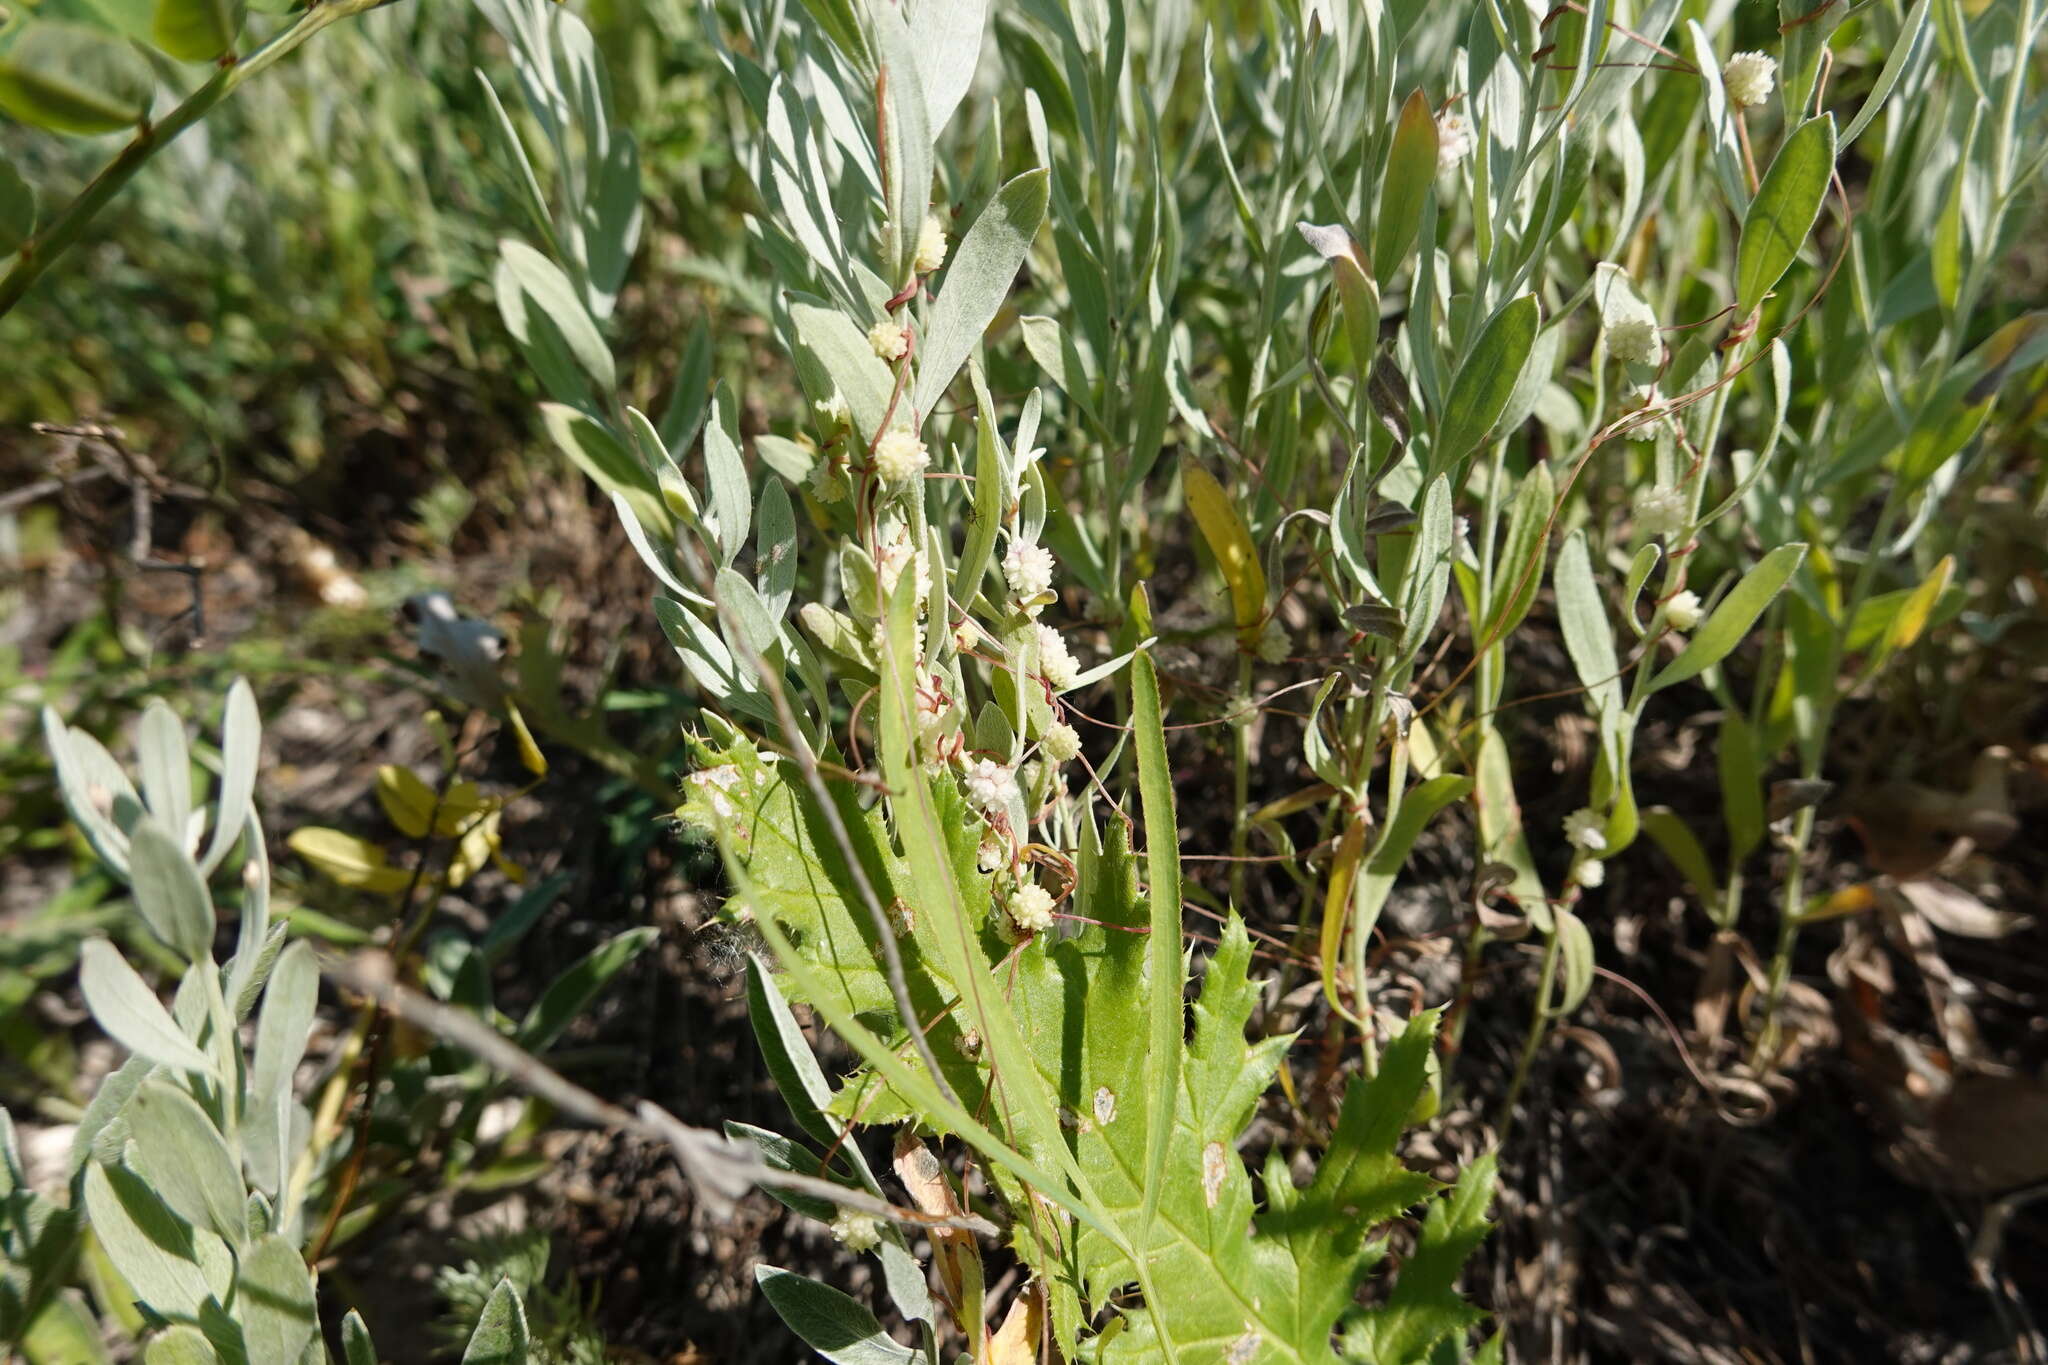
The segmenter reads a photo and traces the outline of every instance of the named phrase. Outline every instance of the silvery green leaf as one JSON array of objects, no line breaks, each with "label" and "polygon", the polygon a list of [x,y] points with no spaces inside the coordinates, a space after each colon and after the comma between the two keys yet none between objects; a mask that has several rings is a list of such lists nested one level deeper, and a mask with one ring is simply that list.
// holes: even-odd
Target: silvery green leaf
[{"label": "silvery green leaf", "polygon": [[934,138],[943,130],[972,84],[981,51],[989,0],[922,0],[909,13],[909,27],[920,69],[925,97],[928,129]]},{"label": "silvery green leaf", "polygon": [[1500,307],[1487,322],[1456,372],[1445,401],[1436,447],[1431,450],[1431,471],[1443,474],[1457,469],[1493,432],[1518,387],[1519,378],[1534,348],[1541,321],[1541,308],[1534,293],[1520,295]]},{"label": "silvery green leaf", "polygon": [[280,955],[265,992],[258,1022],[244,1114],[248,1139],[244,1156],[256,1187],[275,1194],[281,1191],[285,1172],[275,1168],[278,1140],[279,1108],[276,1096],[291,1093],[294,1072],[304,1054],[318,999],[319,973],[311,946],[302,940],[294,943]]},{"label": "silvery green leaf", "polygon": [[259,1192],[253,1192],[248,1195],[245,1205],[246,1238],[252,1240],[276,1231],[274,1213],[270,1201]]},{"label": "silvery green leaf", "polygon": [[693,613],[671,599],[655,598],[654,609],[657,619],[696,684],[715,700],[730,700],[745,689],[731,654],[717,634]]},{"label": "silvery green leaf", "polygon": [[164,701],[152,698],[145,708],[136,735],[139,773],[145,804],[167,830],[182,837],[187,829],[192,810],[192,783],[188,745],[182,722]]},{"label": "silvery green leaf", "polygon": [[1611,717],[1621,707],[1622,695],[1612,630],[1600,592],[1594,579],[1584,531],[1576,531],[1564,542],[1553,573],[1560,624],[1568,653],[1598,712]]},{"label": "silvery green leaf", "polygon": [[557,397],[568,400],[583,386],[560,371],[555,359],[558,353],[571,357],[589,379],[607,394],[618,386],[613,356],[576,287],[554,262],[518,239],[506,238],[499,242],[499,265],[494,281],[498,304],[507,328],[525,349]]},{"label": "silvery green leaf", "polygon": [[207,1338],[199,1329],[188,1324],[176,1324],[150,1338],[142,1357],[143,1365],[220,1365],[220,1358]]},{"label": "silvery green leaf", "polygon": [[592,313],[600,320],[611,316],[619,288],[638,244],[642,223],[642,205],[639,156],[635,137],[628,131],[613,130],[599,161],[588,169],[594,180],[586,201],[584,251],[589,284],[588,296]]},{"label": "silvery green leaf", "polygon": [[217,1078],[215,1064],[173,1021],[170,1014],[116,948],[104,938],[86,939],[80,951],[80,986],[86,1002],[96,1021],[109,1035],[135,1053],[167,1067]]},{"label": "silvery green leaf", "polygon": [[42,709],[43,728],[65,803],[100,859],[122,879],[128,875],[128,839],[112,817],[118,803],[124,800],[129,807],[140,806],[136,791],[118,765],[97,741],[82,731],[68,727],[52,708]]},{"label": "silvery green leaf", "polygon": [[756,567],[759,591],[771,617],[779,622],[786,614],[796,586],[798,570],[796,521],[788,493],[780,480],[767,480],[762,491],[756,526]]},{"label": "silvery green leaf", "polygon": [[250,983],[258,978],[259,969],[267,969],[266,950],[274,957],[275,948],[270,947],[270,867],[265,838],[258,814],[252,806],[246,818],[245,846],[247,859],[242,872],[243,898],[235,953],[228,965],[228,991],[235,1004],[237,1019],[245,1018],[255,999]]},{"label": "silvery green leaf", "polygon": [[154,934],[189,962],[210,961],[215,927],[215,912],[210,893],[184,844],[161,828],[154,814],[140,821],[131,834],[130,873],[135,905]]},{"label": "silvery green leaf", "polygon": [[140,1301],[162,1317],[196,1320],[208,1300],[225,1302],[234,1274],[234,1260],[223,1240],[180,1219],[136,1172],[92,1161],[85,1168],[83,1186],[85,1206],[94,1234],[114,1266]]},{"label": "silvery green leaf", "polygon": [[70,1150],[69,1171],[74,1176],[93,1156],[103,1155],[110,1160],[117,1160],[125,1134],[125,1125],[119,1122],[127,1103],[156,1069],[156,1063],[135,1054],[103,1079],[79,1122]]},{"label": "silvery green leaf", "polygon": [[[811,1176],[820,1175],[819,1157],[810,1149],[782,1135],[742,1122],[726,1120],[721,1129],[727,1137],[751,1144],[769,1169]],[[811,1194],[785,1191],[765,1183],[763,1188],[775,1200],[800,1215],[828,1223],[835,1217],[838,1206],[831,1200]],[[824,1178],[839,1179],[838,1173],[827,1173]],[[841,1150],[852,1150],[852,1143]]]},{"label": "silvery green leaf", "polygon": [[311,1273],[297,1248],[277,1233],[260,1238],[242,1258],[236,1279],[236,1314],[241,1323],[251,1361],[295,1361],[319,1327]]},{"label": "silvery green leaf", "polygon": [[379,1365],[369,1330],[358,1312],[352,1308],[343,1318],[341,1334],[343,1349],[344,1365]]},{"label": "silvery green leaf", "polygon": [[1650,684],[1653,691],[1690,679],[1721,661],[1736,647],[1801,565],[1808,547],[1804,542],[1778,546],[1743,577],[1698,628],[1679,656],[1655,675]]},{"label": "silvery green leaf", "polygon": [[899,286],[911,280],[917,241],[929,203],[932,174],[932,140],[915,43],[899,10],[889,3],[868,8],[880,67],[881,116],[878,140],[882,148],[884,179],[890,190],[881,258],[887,272],[884,280]]},{"label": "silvery green leaf", "polygon": [[210,1229],[231,1244],[239,1244],[246,1231],[246,1192],[235,1159],[212,1119],[189,1094],[160,1075],[143,1084],[125,1110],[131,1136],[127,1149],[129,1166],[141,1175],[174,1212],[196,1227]]},{"label": "silvery green leaf", "polygon": [[924,415],[939,400],[1005,301],[1045,215],[1051,175],[1042,168],[1018,176],[1000,189],[961,239],[932,307],[920,352],[913,402],[916,411]]},{"label": "silvery green leaf", "polygon": [[890,1338],[868,1310],[839,1290],[778,1267],[760,1264],[755,1271],[758,1286],[785,1324],[818,1354],[838,1365],[911,1365],[920,1355]]},{"label": "silvery green leaf", "polygon": [[211,876],[244,833],[251,807],[260,748],[261,724],[252,690],[246,679],[238,677],[229,689],[223,713],[221,737],[221,771],[219,792],[213,816],[213,835],[199,869],[203,875]]},{"label": "silvery green leaf", "polygon": [[668,590],[683,600],[699,606],[709,607],[709,600],[685,586],[668,565],[665,555],[658,550],[648,536],[630,499],[615,490],[609,496],[630,543],[644,564]]},{"label": "silvery green leaf", "polygon": [[1743,317],[1754,311],[1791,266],[1810,235],[1828,191],[1836,160],[1835,126],[1831,114],[1806,121],[1787,138],[1773,160],[1747,210],[1738,244],[1737,307]]},{"label": "silvery green leaf", "polygon": [[881,429],[894,395],[894,378],[887,366],[877,357],[866,339],[865,331],[838,311],[811,301],[792,300],[789,313],[799,343],[846,401],[856,435],[863,448]]},{"label": "silvery green leaf", "polygon": [[704,454],[710,495],[712,527],[720,550],[720,565],[730,565],[746,543],[751,517],[751,496],[746,465],[738,445],[736,406],[731,389],[721,383],[713,394],[714,417],[705,429]]},{"label": "silvery green leaf", "polygon": [[706,319],[701,315],[691,329],[668,402],[661,414],[657,429],[672,459],[680,461],[694,443],[709,410],[712,356],[710,332]]},{"label": "silvery green leaf", "polygon": [[1440,474],[1429,484],[1421,508],[1414,549],[1408,571],[1411,592],[1405,606],[1405,624],[1399,648],[1400,657],[1412,657],[1435,627],[1450,581],[1455,526],[1449,477]]},{"label": "silvery green leaf", "polygon": [[526,1365],[529,1360],[529,1333],[524,1309],[517,1292],[509,1279],[501,1279],[492,1292],[464,1352],[461,1365]]}]

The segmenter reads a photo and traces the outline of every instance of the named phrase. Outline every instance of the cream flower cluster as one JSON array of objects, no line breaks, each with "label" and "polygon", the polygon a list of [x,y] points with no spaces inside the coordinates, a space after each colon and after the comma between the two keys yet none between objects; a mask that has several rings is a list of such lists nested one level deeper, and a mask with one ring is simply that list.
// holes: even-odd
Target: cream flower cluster
[{"label": "cream flower cluster", "polygon": [[905,485],[921,477],[929,465],[929,454],[926,446],[915,433],[898,429],[884,434],[876,446],[874,458],[876,472],[885,484],[896,486]]},{"label": "cream flower cluster", "polygon": [[1053,909],[1055,902],[1051,894],[1033,880],[1020,883],[1012,892],[1005,907],[1008,917],[1019,932],[1027,935],[1040,933],[1052,927],[1054,920]]},{"label": "cream flower cluster", "polygon": [[1469,119],[1454,112],[1446,112],[1436,118],[1437,139],[1438,143],[1437,168],[1439,174],[1448,173],[1471,154],[1475,145],[1474,130]]},{"label": "cream flower cluster", "polygon": [[1035,627],[1038,634],[1040,675],[1055,693],[1067,691],[1077,684],[1080,672],[1079,666],[1063,638],[1055,628],[1039,622]]},{"label": "cream flower cluster", "polygon": [[917,274],[926,275],[936,271],[943,265],[947,254],[947,239],[943,224],[937,215],[927,214],[920,228],[914,254],[913,269]]},{"label": "cream flower cluster", "polygon": [[874,324],[867,336],[870,347],[878,358],[892,363],[907,354],[909,343],[908,334],[900,323],[890,319],[885,319]]},{"label": "cream flower cluster", "polygon": [[1015,597],[1028,604],[1051,590],[1055,565],[1051,553],[1041,545],[1019,539],[1012,542],[1002,564],[1005,579]]},{"label": "cream flower cluster", "polygon": [[1776,60],[1761,51],[1736,52],[1723,66],[1722,78],[1729,100],[1737,106],[1746,108],[1760,106],[1766,102],[1773,91],[1777,66]]}]

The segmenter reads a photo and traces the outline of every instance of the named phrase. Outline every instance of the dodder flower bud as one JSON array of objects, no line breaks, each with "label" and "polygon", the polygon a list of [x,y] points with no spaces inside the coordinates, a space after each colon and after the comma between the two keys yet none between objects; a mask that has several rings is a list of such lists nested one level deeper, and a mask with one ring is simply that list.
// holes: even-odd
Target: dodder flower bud
[{"label": "dodder flower bud", "polygon": [[1664,605],[1664,620],[1674,631],[1688,632],[1698,624],[1702,613],[1700,600],[1696,594],[1688,590],[1677,594]]}]

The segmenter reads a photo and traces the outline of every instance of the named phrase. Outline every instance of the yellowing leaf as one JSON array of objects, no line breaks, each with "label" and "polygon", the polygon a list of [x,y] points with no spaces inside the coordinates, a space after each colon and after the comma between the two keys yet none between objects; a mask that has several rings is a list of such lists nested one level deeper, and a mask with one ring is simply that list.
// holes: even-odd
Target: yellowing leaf
[{"label": "yellowing leaf", "polygon": [[547,761],[528,726],[519,707],[508,698],[506,703],[508,720],[512,728],[522,764],[534,777],[545,776],[548,770]]},{"label": "yellowing leaf", "polygon": [[1349,923],[1353,884],[1364,850],[1366,823],[1365,818],[1357,818],[1350,824],[1341,838],[1329,873],[1319,943],[1323,988],[1331,1006],[1345,1016],[1355,1020],[1357,1016],[1343,1004],[1338,990],[1337,975],[1345,931]]},{"label": "yellowing leaf", "polygon": [[985,1358],[987,1365],[1035,1365],[1040,1358],[1039,1344],[1043,1334],[1043,1296],[1039,1284],[1035,1281],[1026,1285],[1013,1301],[999,1329],[989,1340]]},{"label": "yellowing leaf", "polygon": [[408,769],[395,765],[382,765],[376,774],[376,795],[387,817],[399,831],[412,838],[424,838],[432,822],[437,801],[433,789]]},{"label": "yellowing leaf", "polygon": [[1231,595],[1236,623],[1241,633],[1256,632],[1263,621],[1267,584],[1250,534],[1233,501],[1212,474],[1191,461],[1184,466],[1183,481],[1186,500],[1206,543],[1216,558]]},{"label": "yellowing leaf", "polygon": [[1912,645],[1926,628],[1941,597],[1953,576],[1955,565],[1953,555],[1945,555],[1901,606],[1887,630],[1883,647],[1885,654]]},{"label": "yellowing leaf", "polygon": [[287,840],[288,846],[325,876],[346,887],[381,894],[400,894],[411,883],[411,874],[403,869],[391,867],[382,848],[340,831],[322,827],[304,827],[294,832]]}]

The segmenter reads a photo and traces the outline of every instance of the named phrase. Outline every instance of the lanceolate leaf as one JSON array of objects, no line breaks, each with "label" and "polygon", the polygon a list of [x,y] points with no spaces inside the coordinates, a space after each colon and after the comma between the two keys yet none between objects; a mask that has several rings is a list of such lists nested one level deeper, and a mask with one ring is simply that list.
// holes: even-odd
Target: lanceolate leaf
[{"label": "lanceolate leaf", "polygon": [[792,1272],[765,1264],[756,1267],[756,1281],[768,1301],[789,1328],[823,1358],[838,1365],[909,1365],[923,1357],[889,1337],[872,1313],[841,1291]]},{"label": "lanceolate leaf", "polygon": [[1371,265],[1374,279],[1383,282],[1389,280],[1405,261],[1415,242],[1425,202],[1432,189],[1437,172],[1438,130],[1426,96],[1417,89],[1404,101],[1396,127],[1377,210]]},{"label": "lanceolate leaf", "polygon": [[1436,473],[1451,473],[1484,442],[1505,410],[1534,344],[1541,322],[1541,311],[1534,294],[1525,294],[1506,303],[1490,318],[1458,369],[1445,400],[1435,448],[1431,452],[1431,470]]},{"label": "lanceolate leaf", "polygon": [[231,1244],[241,1241],[246,1227],[246,1194],[236,1162],[214,1122],[190,1095],[159,1076],[145,1083],[125,1109],[137,1171],[177,1214],[197,1227],[209,1228]]},{"label": "lanceolate leaf", "polygon": [[153,932],[188,962],[210,961],[216,917],[211,897],[196,865],[180,843],[167,833],[154,815],[141,819],[131,833],[130,870],[135,904]]},{"label": "lanceolate leaf", "polygon": [[1264,616],[1267,586],[1258,553],[1239,509],[1209,470],[1191,460],[1183,468],[1183,483],[1188,507],[1222,572],[1232,600],[1236,623],[1242,636],[1258,630]]},{"label": "lanceolate leaf", "polygon": [[1164,1168],[1178,1093],[1182,1035],[1181,882],[1178,829],[1156,672],[1149,653],[1141,650],[1132,663],[1133,720],[1147,847],[1148,895],[1148,1073],[1144,1092],[1151,1109],[1145,1161],[1145,1195],[1137,1236],[1141,1242],[1148,1237],[1164,1183]]},{"label": "lanceolate leaf", "polygon": [[974,222],[954,252],[935,301],[920,351],[913,400],[917,414],[927,414],[945,391],[1002,306],[1045,215],[1050,175],[1045,169],[1023,173],[1002,187]]},{"label": "lanceolate leaf", "polygon": [[103,939],[89,939],[80,949],[80,985],[87,1005],[102,1028],[131,1051],[165,1066],[212,1076],[215,1069],[212,1060],[181,1031],[161,1002],[111,944]]},{"label": "lanceolate leaf", "polygon": [[1746,636],[1760,615],[1796,572],[1808,549],[1804,543],[1795,543],[1775,548],[1732,589],[1701,626],[1679,656],[1655,675],[1650,686],[1655,691],[1689,679],[1721,661]]},{"label": "lanceolate leaf", "polygon": [[1782,145],[1745,216],[1738,249],[1737,283],[1738,312],[1745,316],[1754,311],[1787,271],[1805,243],[1822,206],[1834,168],[1836,140],[1833,116],[1825,115],[1802,124]]}]

